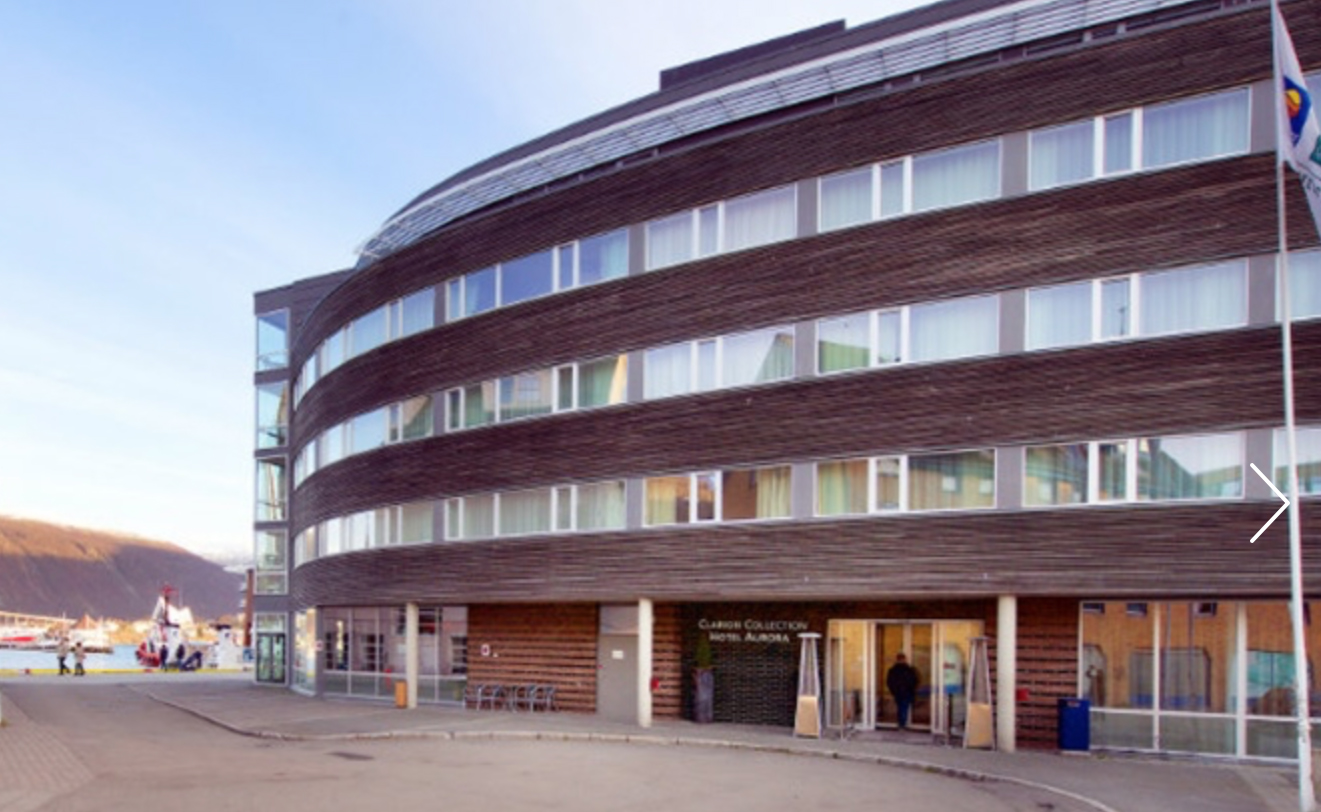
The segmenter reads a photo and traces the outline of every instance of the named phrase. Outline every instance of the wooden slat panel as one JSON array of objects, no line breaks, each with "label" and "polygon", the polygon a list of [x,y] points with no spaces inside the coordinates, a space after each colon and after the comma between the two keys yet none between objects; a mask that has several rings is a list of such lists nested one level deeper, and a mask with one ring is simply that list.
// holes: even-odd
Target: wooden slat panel
[{"label": "wooden slat panel", "polygon": [[[474,604],[468,608],[469,683],[530,684],[550,684],[557,687],[556,704],[562,711],[595,712],[597,661],[597,607],[592,604],[573,604],[502,606]],[[482,646],[490,646],[491,656],[481,656]]]}]

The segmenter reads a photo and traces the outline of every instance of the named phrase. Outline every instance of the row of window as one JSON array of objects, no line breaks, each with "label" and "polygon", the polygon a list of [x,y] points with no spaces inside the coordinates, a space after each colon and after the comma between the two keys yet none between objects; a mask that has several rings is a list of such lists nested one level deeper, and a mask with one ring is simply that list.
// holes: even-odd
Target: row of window
[{"label": "row of window", "polygon": [[[1245,449],[1243,432],[1223,433],[1163,436],[1031,446],[1010,450],[987,448],[935,453],[874,456],[816,462],[812,467],[815,489],[812,516],[827,517],[883,513],[989,509],[996,508],[999,455],[1022,452],[1022,508],[1240,498],[1244,492]],[[452,541],[569,532],[628,530],[626,484],[622,479],[601,482],[470,495],[443,499],[443,540]],[[792,519],[793,465],[779,465],[699,471],[641,479],[641,527]],[[432,541],[432,502],[362,512],[324,522],[300,534],[295,545],[295,566],[321,556],[375,547]],[[1299,487],[1303,494],[1321,494],[1321,426],[1299,430]],[[1281,490],[1287,489],[1287,459],[1283,429],[1274,431],[1274,478]]]},{"label": "row of window", "polygon": [[[1028,289],[1026,295],[1025,346],[1029,351],[1073,346],[1099,341],[1235,328],[1247,324],[1247,261],[1236,261]],[[947,361],[997,353],[1001,345],[999,296],[993,294],[824,318],[816,323],[816,373],[821,374],[904,363]],[[445,394],[446,432],[628,402],[628,356],[620,355],[521,373],[448,390]],[[652,399],[787,380],[795,376],[795,329],[790,325],[661,346],[643,351],[642,398]],[[303,448],[295,462],[295,487],[316,471],[345,457],[394,442],[432,436],[431,398],[422,396],[353,418],[327,431]],[[1312,251],[1291,256],[1294,317],[1321,316],[1321,251]],[[279,384],[259,385],[258,447],[283,442],[287,413]]]},{"label": "row of window", "polygon": [[[1029,190],[1038,191],[1107,176],[1241,154],[1249,149],[1250,93],[1245,87],[1117,113],[1029,132]],[[991,140],[908,156],[820,178],[817,229],[825,231],[904,214],[917,213],[993,199],[1002,195],[1002,140]],[[445,320],[452,321],[548,294],[627,275],[629,266],[628,229],[620,230],[575,241],[460,276],[446,283]],[[791,184],[713,203],[648,221],[644,226],[646,270],[662,268],[721,253],[741,250],[799,237],[797,187]],[[298,378],[296,400],[337,363],[365,350],[346,351],[340,347],[350,337],[328,338]],[[274,355],[259,349],[259,368],[268,368]]]},{"label": "row of window", "polygon": [[426,438],[434,435],[432,397],[424,396],[415,397],[358,415],[319,434],[314,442],[307,443],[294,459],[294,487],[298,486],[318,470],[347,457],[392,444]]}]

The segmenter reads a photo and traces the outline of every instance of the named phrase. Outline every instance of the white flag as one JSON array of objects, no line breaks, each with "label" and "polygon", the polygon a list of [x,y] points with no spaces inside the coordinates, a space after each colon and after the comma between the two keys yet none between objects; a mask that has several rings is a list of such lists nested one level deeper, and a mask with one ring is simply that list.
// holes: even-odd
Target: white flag
[{"label": "white flag", "polygon": [[1309,91],[1294,48],[1278,6],[1272,2],[1275,61],[1281,96],[1277,104],[1277,147],[1279,160],[1286,161],[1299,175],[1308,198],[1317,230],[1321,235],[1321,126],[1318,122],[1315,100]]}]

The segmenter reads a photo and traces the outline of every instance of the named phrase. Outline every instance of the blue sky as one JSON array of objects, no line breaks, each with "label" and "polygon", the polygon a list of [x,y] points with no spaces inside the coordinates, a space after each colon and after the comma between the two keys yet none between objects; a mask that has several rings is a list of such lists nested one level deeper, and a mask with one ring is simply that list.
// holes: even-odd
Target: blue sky
[{"label": "blue sky", "polygon": [[202,555],[250,552],[253,507],[253,292],[353,265],[356,250],[391,213],[428,186],[485,157],[613,105],[653,92],[661,69],[840,18],[855,26],[922,3],[905,0],[785,0],[669,1],[530,0],[465,3],[383,0],[291,2],[153,0],[95,3],[0,0],[0,369],[0,514],[120,531],[177,543]]}]

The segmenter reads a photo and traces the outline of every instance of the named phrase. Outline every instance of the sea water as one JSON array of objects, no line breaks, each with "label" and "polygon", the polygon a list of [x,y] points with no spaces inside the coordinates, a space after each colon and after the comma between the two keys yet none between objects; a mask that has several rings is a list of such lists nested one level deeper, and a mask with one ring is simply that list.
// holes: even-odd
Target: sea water
[{"label": "sea water", "polygon": [[[0,649],[0,672],[31,669],[58,670],[58,661],[55,652],[9,649]],[[84,666],[86,670],[112,670],[141,668],[136,659],[136,646],[129,644],[114,646],[112,653],[87,653]],[[72,650],[66,660],[66,664],[71,670],[74,666],[74,658]]]}]

